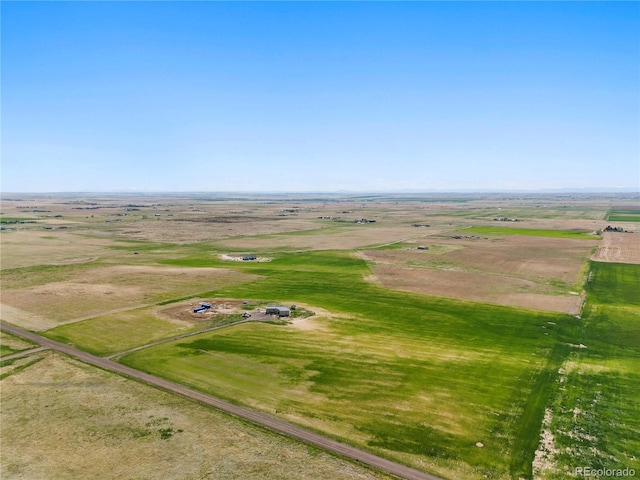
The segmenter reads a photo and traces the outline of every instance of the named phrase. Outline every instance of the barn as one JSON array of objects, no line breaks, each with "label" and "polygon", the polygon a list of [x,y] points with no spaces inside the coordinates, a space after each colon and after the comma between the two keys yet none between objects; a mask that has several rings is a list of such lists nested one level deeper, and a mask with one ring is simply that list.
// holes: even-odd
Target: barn
[{"label": "barn", "polygon": [[289,317],[290,315],[290,310],[288,307],[280,306],[270,306],[266,307],[265,312],[268,315],[277,315],[280,317]]}]

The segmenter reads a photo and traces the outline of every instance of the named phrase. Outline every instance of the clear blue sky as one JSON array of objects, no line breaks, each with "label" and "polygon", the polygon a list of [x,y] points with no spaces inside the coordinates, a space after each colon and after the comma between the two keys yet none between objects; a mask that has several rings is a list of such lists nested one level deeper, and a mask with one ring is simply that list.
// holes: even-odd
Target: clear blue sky
[{"label": "clear blue sky", "polygon": [[480,190],[622,188],[639,190],[640,178],[640,6],[638,2],[38,2],[2,1],[2,190],[8,192],[93,191],[323,191]]}]

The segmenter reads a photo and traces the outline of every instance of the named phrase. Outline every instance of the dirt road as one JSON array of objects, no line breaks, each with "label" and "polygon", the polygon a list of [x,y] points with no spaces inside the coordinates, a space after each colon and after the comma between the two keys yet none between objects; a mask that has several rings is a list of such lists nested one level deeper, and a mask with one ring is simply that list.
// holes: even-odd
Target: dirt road
[{"label": "dirt road", "polygon": [[96,356],[56,341],[51,340],[34,333],[4,322],[0,322],[0,330],[7,333],[29,340],[49,349],[60,352],[102,369],[123,375],[143,382],[187,397],[272,430],[339,455],[362,463],[384,472],[389,473],[408,480],[440,480],[439,478],[383,458],[331,439],[254,410],[232,404],[224,400],[193,390],[181,385],[134,369],[105,358]]}]

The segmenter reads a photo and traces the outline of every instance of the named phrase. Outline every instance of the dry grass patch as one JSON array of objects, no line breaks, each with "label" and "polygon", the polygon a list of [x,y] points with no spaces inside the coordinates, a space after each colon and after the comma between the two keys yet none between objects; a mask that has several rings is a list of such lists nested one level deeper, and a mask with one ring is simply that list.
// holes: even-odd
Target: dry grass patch
[{"label": "dry grass patch", "polygon": [[[49,317],[25,311],[21,309],[8,305],[4,303],[0,303],[0,318],[5,321],[22,327],[29,330],[39,331],[51,328],[57,325],[58,323]],[[6,291],[3,291],[3,297],[6,297]]]},{"label": "dry grass patch", "polygon": [[[85,270],[73,273],[70,279],[26,288],[10,289],[3,291],[3,303],[10,307],[3,310],[4,319],[19,326],[37,329],[45,329],[58,324],[82,320],[125,308],[133,308],[169,299],[217,289],[223,286],[233,285],[252,280],[257,276],[225,269],[213,268],[162,267],[148,266],[114,266]],[[44,316],[45,322],[37,321]],[[30,318],[35,315],[39,318]]]},{"label": "dry grass patch", "polygon": [[269,235],[268,237],[247,237],[227,240],[219,242],[219,245],[235,250],[267,250],[275,248],[284,248],[314,250],[346,250],[360,248],[373,245],[382,245],[409,239],[422,239],[428,234],[432,234],[442,230],[437,229],[427,230],[404,225],[386,226],[370,224],[356,225],[328,224],[326,230],[286,234]]},{"label": "dry grass patch", "polygon": [[75,263],[87,263],[108,252],[108,246],[112,243],[105,239],[93,239],[81,238],[69,232],[39,230],[21,230],[1,235],[1,265],[3,269],[25,267],[37,265],[57,265]]},{"label": "dry grass patch", "polygon": [[576,314],[579,309],[581,298],[571,289],[578,288],[584,263],[593,245],[590,241],[533,237],[512,236],[497,240],[456,240],[437,238],[437,243],[425,251],[413,249],[381,250],[365,251],[366,257],[372,264],[372,269],[377,278],[385,287],[477,301]]},{"label": "dry grass patch", "polygon": [[279,436],[274,435],[197,404],[52,353],[46,353],[43,360],[3,380],[1,475],[3,479],[29,479],[104,478],[107,471],[109,478],[183,479],[308,479],[329,478],[352,479],[381,479],[386,477]]},{"label": "dry grass patch", "polygon": [[17,337],[7,334],[3,332],[0,332],[0,356],[8,355],[30,349],[36,347],[36,345],[32,343]]},{"label": "dry grass patch", "polygon": [[115,233],[116,237],[137,240],[183,244],[212,241],[233,237],[247,235],[266,235],[315,228],[315,223],[298,219],[290,221],[265,217],[246,221],[241,220],[224,222],[203,220],[195,221],[176,219],[165,219],[141,221],[118,228]]}]

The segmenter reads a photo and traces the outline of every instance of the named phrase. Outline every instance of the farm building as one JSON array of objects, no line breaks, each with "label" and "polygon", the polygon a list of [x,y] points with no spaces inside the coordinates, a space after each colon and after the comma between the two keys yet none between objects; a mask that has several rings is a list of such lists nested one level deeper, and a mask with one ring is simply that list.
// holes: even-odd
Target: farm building
[{"label": "farm building", "polygon": [[266,307],[265,312],[268,315],[277,315],[280,317],[286,317],[290,316],[290,310],[288,307],[280,306],[270,306]]},{"label": "farm building", "polygon": [[256,260],[257,258],[258,257],[254,254],[250,254],[248,255],[244,255],[242,258],[243,262],[244,261]]}]

